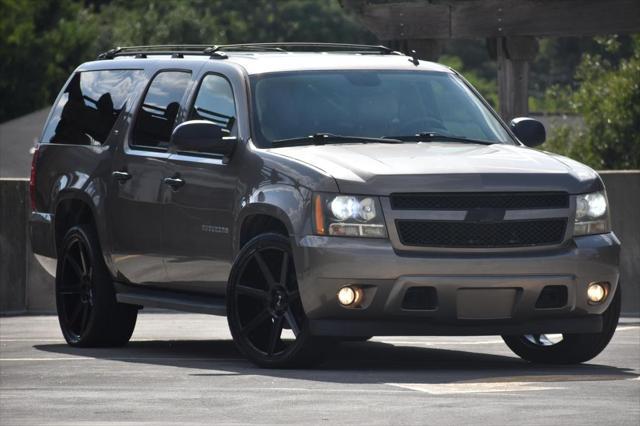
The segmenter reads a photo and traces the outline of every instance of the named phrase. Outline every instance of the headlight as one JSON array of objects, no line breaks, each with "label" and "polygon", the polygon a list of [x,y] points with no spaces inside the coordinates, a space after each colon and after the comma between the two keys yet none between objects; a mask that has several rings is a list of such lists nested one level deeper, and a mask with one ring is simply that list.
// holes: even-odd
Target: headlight
[{"label": "headlight", "polygon": [[362,196],[354,196],[330,194],[315,194],[313,198],[314,213],[313,217],[315,234],[320,235],[383,238],[388,237],[378,197]]},{"label": "headlight", "polygon": [[603,190],[598,192],[578,195],[576,199],[576,214],[574,226],[574,235],[578,236],[583,235],[605,233],[610,231],[610,224],[608,212],[608,208],[606,195]]}]

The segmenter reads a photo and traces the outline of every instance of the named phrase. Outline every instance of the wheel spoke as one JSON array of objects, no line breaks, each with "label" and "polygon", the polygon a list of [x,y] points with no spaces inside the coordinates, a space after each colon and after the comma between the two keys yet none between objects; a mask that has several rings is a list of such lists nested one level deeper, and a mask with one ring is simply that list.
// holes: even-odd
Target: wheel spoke
[{"label": "wheel spoke", "polygon": [[266,300],[268,296],[267,292],[263,290],[248,286],[244,285],[238,285],[236,288],[237,294],[251,297],[255,299]]},{"label": "wheel spoke", "polygon": [[278,317],[274,319],[271,329],[271,332],[269,338],[267,350],[268,355],[273,355],[275,351],[276,347],[281,335],[283,327],[283,317]]},{"label": "wheel spoke", "polygon": [[86,329],[86,327],[88,323],[89,318],[90,308],[88,303],[83,303],[83,308],[81,324],[79,332],[81,335]]},{"label": "wheel spoke", "polygon": [[548,346],[552,346],[556,344],[563,340],[562,335],[558,335],[561,337],[558,340],[557,335],[537,334],[535,335],[525,335],[524,338],[534,345],[547,347]]},{"label": "wheel spoke", "polygon": [[297,338],[300,332],[300,328],[298,322],[295,318],[291,309],[292,308],[287,308],[289,309],[285,312],[284,317],[285,318],[295,337]]},{"label": "wheel spoke", "polygon": [[244,327],[242,328],[241,332],[244,336],[250,333],[269,318],[271,317],[267,309],[264,309],[255,317]]},{"label": "wheel spoke", "polygon": [[59,294],[62,295],[78,295],[82,294],[82,289],[78,288],[73,288],[75,289],[63,289],[59,291]]},{"label": "wheel spoke", "polygon": [[69,292],[69,291],[73,292],[82,290],[82,283],[80,282],[76,282],[72,284],[64,283],[67,284],[63,287],[59,288],[59,292],[63,293],[64,292]]},{"label": "wheel spoke", "polygon": [[280,275],[280,280],[279,284],[284,287],[286,288],[288,272],[289,258],[289,254],[285,251],[283,254]]},{"label": "wheel spoke", "polygon": [[275,280],[269,268],[261,254],[257,251],[254,255],[254,257],[269,287],[274,287],[276,284]]},{"label": "wheel spoke", "polygon": [[82,268],[78,262],[74,259],[71,256],[67,255],[66,261],[72,268],[76,274],[77,278],[81,278],[84,277],[84,272]]},{"label": "wheel spoke", "polygon": [[89,270],[88,264],[86,260],[82,243],[78,243],[78,248],[81,264],[83,275],[81,276],[88,276]]}]

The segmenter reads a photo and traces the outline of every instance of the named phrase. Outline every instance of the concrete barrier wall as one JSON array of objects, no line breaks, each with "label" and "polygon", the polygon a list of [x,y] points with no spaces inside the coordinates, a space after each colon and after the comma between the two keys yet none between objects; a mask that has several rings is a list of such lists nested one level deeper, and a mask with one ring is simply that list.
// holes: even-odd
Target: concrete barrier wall
[{"label": "concrete barrier wall", "polygon": [[27,255],[26,238],[26,231],[27,218],[24,205],[28,202],[28,181],[20,180],[12,180],[0,179],[0,312],[20,311],[26,308],[26,287],[27,266],[25,260]]},{"label": "concrete barrier wall", "polygon": [[[0,179],[0,313],[35,312],[33,313],[50,312],[55,310],[53,278],[46,273],[32,254],[28,236],[27,222],[29,213],[28,180],[22,179]],[[640,171],[606,171],[600,173],[607,188],[612,214],[612,224],[614,230],[622,242],[621,269],[621,277],[623,284],[623,313],[640,315]]]},{"label": "concrete barrier wall", "polygon": [[28,217],[30,212],[29,191],[29,181],[25,179],[14,179],[0,178],[0,313],[6,314],[23,312],[42,313],[55,312],[54,279],[40,265],[32,252],[28,235]]}]

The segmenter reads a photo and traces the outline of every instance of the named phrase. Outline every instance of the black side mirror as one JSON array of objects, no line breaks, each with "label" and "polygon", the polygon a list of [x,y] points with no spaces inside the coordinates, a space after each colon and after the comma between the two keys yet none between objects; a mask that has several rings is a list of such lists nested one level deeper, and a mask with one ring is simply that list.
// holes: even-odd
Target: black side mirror
[{"label": "black side mirror", "polygon": [[229,130],[206,120],[192,120],[179,124],[173,131],[171,139],[171,144],[175,147],[177,151],[183,151],[200,153],[221,155],[226,159],[230,157],[237,141],[237,138],[229,136]]},{"label": "black side mirror", "polygon": [[535,119],[524,117],[520,117],[518,118],[514,118],[510,123],[510,127],[513,132],[520,141],[527,146],[532,147],[540,145],[546,140],[546,132],[543,124]]}]

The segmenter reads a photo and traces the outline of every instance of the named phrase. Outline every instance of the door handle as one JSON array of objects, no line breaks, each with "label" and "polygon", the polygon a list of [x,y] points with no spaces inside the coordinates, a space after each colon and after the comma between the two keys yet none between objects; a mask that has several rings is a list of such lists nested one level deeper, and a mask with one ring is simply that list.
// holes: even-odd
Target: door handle
[{"label": "door handle", "polygon": [[113,171],[112,175],[116,181],[123,182],[128,181],[132,177],[128,172],[122,171]]},{"label": "door handle", "polygon": [[177,177],[173,177],[175,178],[165,178],[163,179],[163,183],[168,185],[172,187],[172,189],[176,190],[183,186],[185,183],[185,181]]}]

